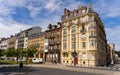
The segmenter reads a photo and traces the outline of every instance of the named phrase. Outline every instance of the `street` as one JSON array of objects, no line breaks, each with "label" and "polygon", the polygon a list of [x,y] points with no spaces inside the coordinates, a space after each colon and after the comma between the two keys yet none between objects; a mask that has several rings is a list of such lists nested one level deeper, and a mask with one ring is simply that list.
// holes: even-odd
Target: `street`
[{"label": "street", "polygon": [[4,64],[0,64],[0,75],[120,75],[120,64],[117,64],[113,66],[107,67],[86,67],[74,66],[70,66],[58,64],[57,65],[53,64],[28,64],[27,67],[24,63],[24,66],[21,70],[21,72],[18,64],[14,65],[6,64],[2,63]]},{"label": "street", "polygon": [[31,67],[24,67],[22,70],[22,72],[19,72],[19,67],[17,66],[11,66],[7,67],[8,66],[4,67],[0,67],[0,75],[102,75],[100,74],[86,73],[82,72],[78,72],[65,70],[55,69],[48,68],[34,67],[35,68]]}]

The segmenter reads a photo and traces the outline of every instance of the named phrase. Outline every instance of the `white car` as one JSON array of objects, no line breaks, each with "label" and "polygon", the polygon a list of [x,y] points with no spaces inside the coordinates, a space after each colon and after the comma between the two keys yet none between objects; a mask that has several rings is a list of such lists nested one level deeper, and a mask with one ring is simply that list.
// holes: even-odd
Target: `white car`
[{"label": "white car", "polygon": [[34,63],[42,63],[43,62],[42,58],[36,58],[31,61]]}]

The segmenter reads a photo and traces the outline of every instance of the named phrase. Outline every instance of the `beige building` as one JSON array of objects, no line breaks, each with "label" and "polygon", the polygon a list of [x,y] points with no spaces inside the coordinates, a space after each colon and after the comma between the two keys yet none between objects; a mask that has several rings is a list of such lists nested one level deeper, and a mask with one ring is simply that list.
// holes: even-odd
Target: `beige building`
[{"label": "beige building", "polygon": [[110,43],[107,45],[109,45],[110,57],[110,64],[114,64],[115,62],[114,63],[115,55],[115,47],[114,43]]},{"label": "beige building", "polygon": [[64,15],[62,17],[62,35],[61,52],[61,62],[62,64],[73,65],[87,66],[91,66],[106,65],[106,59],[107,43],[106,36],[103,24],[98,14],[93,10],[92,5],[91,3],[89,6],[90,7],[82,6],[77,9],[73,9],[75,10],[71,11],[65,8],[64,11]]},{"label": "beige building", "polygon": [[27,47],[30,48],[36,48],[37,49],[37,53],[35,54],[35,58],[39,58],[37,57],[42,58],[44,58],[44,37],[42,32],[40,33],[36,33],[30,36],[29,35]]},{"label": "beige building", "polygon": [[15,47],[16,37],[12,35],[8,38],[8,49],[15,49]]}]

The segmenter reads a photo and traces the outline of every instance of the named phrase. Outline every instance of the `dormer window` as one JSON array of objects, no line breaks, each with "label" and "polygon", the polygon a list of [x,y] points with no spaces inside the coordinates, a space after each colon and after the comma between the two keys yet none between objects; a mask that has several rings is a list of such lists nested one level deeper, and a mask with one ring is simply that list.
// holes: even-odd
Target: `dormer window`
[{"label": "dormer window", "polygon": [[58,24],[57,28],[61,27],[60,26],[60,24]]},{"label": "dormer window", "polygon": [[74,18],[76,15],[76,13],[74,13]]},{"label": "dormer window", "polygon": [[80,11],[82,10],[78,10],[78,14],[80,14]]},{"label": "dormer window", "polygon": [[49,30],[49,28],[46,29]]},{"label": "dormer window", "polygon": [[85,10],[82,10],[82,13],[85,13]]},{"label": "dormer window", "polygon": [[69,22],[66,22],[66,26],[70,25],[69,24]]},{"label": "dormer window", "polygon": [[92,16],[91,14],[88,18],[88,21],[91,21],[92,20]]},{"label": "dormer window", "polygon": [[66,16],[66,19],[68,19],[68,16]]},{"label": "dormer window", "polygon": [[77,24],[77,19],[73,20],[72,21],[73,24]]}]

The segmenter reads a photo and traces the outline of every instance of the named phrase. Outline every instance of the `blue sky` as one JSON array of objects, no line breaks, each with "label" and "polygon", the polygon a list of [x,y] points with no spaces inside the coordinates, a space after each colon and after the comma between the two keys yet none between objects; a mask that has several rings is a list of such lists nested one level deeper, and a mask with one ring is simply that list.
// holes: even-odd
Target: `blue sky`
[{"label": "blue sky", "polygon": [[120,4],[120,0],[85,0],[0,0],[0,37],[7,37],[10,35],[20,32],[20,30],[23,30],[33,26],[39,26],[43,28],[44,31],[49,23],[56,24],[56,22],[60,21],[61,17],[62,14],[63,16],[64,8],[69,8],[67,9],[72,10],[78,8],[78,7],[83,5],[88,6],[91,1],[93,3],[93,7],[96,12],[98,12],[99,16],[100,16],[105,27],[108,42],[112,42],[115,43],[117,51],[118,50],[120,50],[120,41],[119,43],[120,37],[120,17],[120,10],[119,8]]}]

